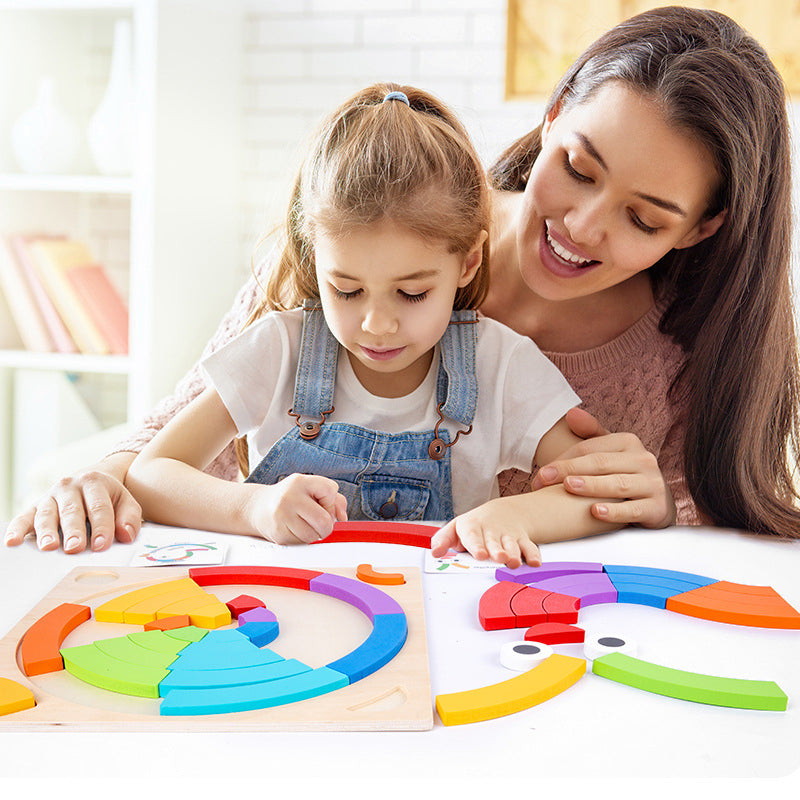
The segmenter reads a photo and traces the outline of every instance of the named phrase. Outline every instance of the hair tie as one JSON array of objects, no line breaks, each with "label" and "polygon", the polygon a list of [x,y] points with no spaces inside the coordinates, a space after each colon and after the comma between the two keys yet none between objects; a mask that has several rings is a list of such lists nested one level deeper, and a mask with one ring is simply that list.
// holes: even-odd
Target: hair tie
[{"label": "hair tie", "polygon": [[410,103],[408,98],[406,94],[400,91],[391,91],[384,96],[383,102],[394,100],[400,101],[404,103],[410,107]]}]

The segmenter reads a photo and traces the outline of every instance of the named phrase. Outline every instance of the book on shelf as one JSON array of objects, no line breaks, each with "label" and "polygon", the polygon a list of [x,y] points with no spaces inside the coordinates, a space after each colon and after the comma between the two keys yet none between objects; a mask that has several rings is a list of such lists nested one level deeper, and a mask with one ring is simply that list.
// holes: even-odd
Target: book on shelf
[{"label": "book on shelf", "polygon": [[[55,347],[25,273],[4,238],[0,236],[0,287],[23,346],[29,350],[39,352],[51,352]],[[13,337],[6,331],[3,338],[13,342]],[[8,325],[9,320],[5,319],[4,328]]]},{"label": "book on shelf", "polygon": [[128,310],[124,300],[110,278],[105,266],[97,262],[84,242],[66,238],[32,238],[26,245],[40,280],[70,335],[80,352],[90,354],[128,354]]},{"label": "book on shelf", "polygon": [[56,352],[67,353],[77,353],[77,348],[48,293],[38,277],[36,268],[28,249],[29,243],[41,238],[47,239],[66,238],[62,236],[42,234],[29,235],[15,234],[7,238],[8,244],[16,258],[20,268],[23,272],[39,311],[52,341],[52,347]]}]

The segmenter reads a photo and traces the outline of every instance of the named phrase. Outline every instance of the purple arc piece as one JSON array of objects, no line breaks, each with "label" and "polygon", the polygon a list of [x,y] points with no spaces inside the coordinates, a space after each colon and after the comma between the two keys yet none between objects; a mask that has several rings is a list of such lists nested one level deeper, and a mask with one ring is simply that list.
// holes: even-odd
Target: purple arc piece
[{"label": "purple arc piece", "polygon": [[536,588],[543,589],[581,599],[581,609],[592,604],[617,603],[618,591],[605,572],[593,573],[575,574],[556,577],[536,583]]},{"label": "purple arc piece", "polygon": [[277,622],[276,615],[271,611],[263,607],[258,607],[239,615],[238,620],[240,626],[248,622]]},{"label": "purple arc piece", "polygon": [[310,591],[336,598],[353,605],[361,611],[372,621],[375,615],[382,614],[404,614],[403,608],[386,593],[363,582],[340,576],[329,574],[324,574],[311,580],[309,586]]},{"label": "purple arc piece", "polygon": [[498,581],[503,580],[526,584],[536,583],[547,579],[576,574],[591,573],[603,573],[603,565],[595,562],[551,562],[538,567],[532,567],[524,565],[514,569],[498,568],[494,574]]}]

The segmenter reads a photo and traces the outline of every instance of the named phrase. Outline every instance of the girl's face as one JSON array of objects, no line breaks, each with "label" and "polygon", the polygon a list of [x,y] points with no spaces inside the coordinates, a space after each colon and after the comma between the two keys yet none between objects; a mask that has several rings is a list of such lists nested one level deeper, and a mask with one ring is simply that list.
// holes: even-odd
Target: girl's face
[{"label": "girl's face", "polygon": [[441,338],[448,325],[457,288],[467,285],[474,277],[481,263],[484,234],[466,256],[450,253],[443,242],[432,243],[388,221],[352,229],[345,234],[332,236],[322,233],[315,236],[315,264],[320,296],[327,323],[334,336],[347,351],[355,374],[366,389],[377,396],[396,397],[408,394],[419,386],[430,367],[434,347]]},{"label": "girl's face", "polygon": [[542,151],[536,161],[523,196],[522,212],[517,230],[519,266],[523,280],[538,295],[549,300],[565,300],[591,295],[622,283],[653,265],[671,249],[688,247],[715,233],[724,218],[724,212],[713,219],[702,219],[719,180],[707,149],[686,135],[668,127],[657,105],[616,80],[601,87],[590,99],[562,113],[552,112],[542,130]]}]

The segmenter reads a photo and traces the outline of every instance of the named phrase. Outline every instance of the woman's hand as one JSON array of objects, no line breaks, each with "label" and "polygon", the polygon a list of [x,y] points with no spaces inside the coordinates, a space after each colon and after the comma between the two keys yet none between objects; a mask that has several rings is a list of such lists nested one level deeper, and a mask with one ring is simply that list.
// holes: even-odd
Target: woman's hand
[{"label": "woman's hand", "polygon": [[633,524],[648,528],[662,528],[674,524],[676,515],[675,503],[654,455],[645,449],[638,437],[630,433],[608,433],[589,412],[576,408],[567,413],[566,417],[571,430],[584,441],[567,450],[558,460],[542,466],[535,477],[532,486],[534,490],[561,483],[570,494],[618,499],[622,502],[608,503],[595,503],[591,508],[592,515],[598,519],[622,525]]},{"label": "woman's hand", "polygon": [[338,520],[347,520],[346,499],[338,490],[338,483],[328,478],[316,475],[292,474],[272,486],[251,485],[252,491],[246,512],[249,523],[264,538],[281,545],[311,543],[323,539],[332,532],[334,523]]},{"label": "woman's hand", "polygon": [[135,454],[125,453],[118,459],[107,464],[103,462],[97,468],[61,479],[31,506],[12,519],[6,530],[5,541],[6,546],[17,546],[30,534],[35,535],[39,549],[45,551],[58,549],[62,540],[64,552],[70,554],[82,552],[88,545],[94,551],[104,551],[115,539],[124,543],[132,542],[138,534],[142,521],[141,508],[125,487],[117,473],[124,479],[124,475]]}]

